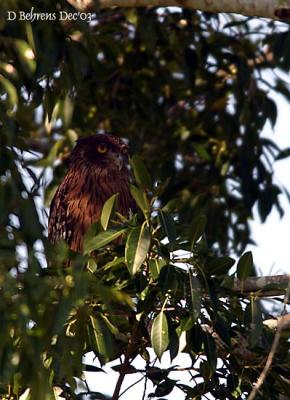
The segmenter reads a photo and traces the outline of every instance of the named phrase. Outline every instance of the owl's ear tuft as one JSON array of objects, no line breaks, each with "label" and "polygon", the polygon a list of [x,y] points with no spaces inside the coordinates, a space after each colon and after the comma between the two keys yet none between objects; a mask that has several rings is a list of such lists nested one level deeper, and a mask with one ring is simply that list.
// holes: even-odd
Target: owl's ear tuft
[{"label": "owl's ear tuft", "polygon": [[103,134],[96,134],[90,136],[82,137],[76,140],[76,143],[79,144],[93,144],[101,142],[107,142],[108,140],[107,135]]},{"label": "owl's ear tuft", "polygon": [[89,138],[91,137],[83,137],[76,140],[77,145],[78,144],[88,144],[89,142]]}]

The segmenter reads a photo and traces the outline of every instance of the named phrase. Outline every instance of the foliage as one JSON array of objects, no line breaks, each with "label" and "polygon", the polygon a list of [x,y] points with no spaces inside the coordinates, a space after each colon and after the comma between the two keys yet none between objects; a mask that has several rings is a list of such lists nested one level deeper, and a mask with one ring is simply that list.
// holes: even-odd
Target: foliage
[{"label": "foliage", "polygon": [[[268,87],[290,99],[289,87],[275,74],[270,85],[264,73],[277,67],[288,73],[290,62],[287,44],[290,36],[287,29],[275,24],[188,11],[146,9],[101,11],[94,16],[94,21],[7,21],[7,10],[30,10],[32,2],[25,0],[6,1],[1,4],[0,101],[1,130],[0,165],[0,275],[1,289],[0,392],[2,397],[17,398],[23,393],[33,399],[54,399],[53,388],[60,387],[66,399],[81,397],[75,394],[76,380],[87,370],[103,373],[97,367],[84,364],[83,354],[92,351],[102,365],[121,357],[122,363],[114,368],[123,376],[137,371],[131,363],[140,354],[146,365],[143,379],[153,381],[155,393],[151,397],[166,397],[175,387],[184,393],[184,398],[199,398],[208,393],[219,399],[242,399],[249,393],[263,366],[274,335],[262,325],[264,314],[257,298],[246,300],[232,292],[233,274],[242,279],[254,273],[251,253],[242,254],[251,240],[249,222],[256,204],[263,222],[275,206],[282,215],[279,196],[286,189],[273,182],[273,161],[289,156],[288,148],[280,151],[273,141],[260,136],[267,121],[274,126],[277,112]],[[136,180],[130,189],[140,209],[139,215],[121,224],[113,223],[115,198],[111,198],[104,208],[98,235],[91,231],[86,239],[84,256],[70,254],[65,245],[51,246],[46,239],[46,214],[43,203],[47,206],[66,169],[65,160],[77,137],[94,133],[97,129],[111,131],[128,139],[133,156],[130,163]],[[289,357],[286,337],[282,342],[259,398],[278,398],[280,393],[289,397]],[[159,359],[167,349],[174,364],[180,339],[186,337],[186,345],[182,350],[189,355],[193,367],[188,371],[194,378],[188,385],[169,377],[175,368],[159,369],[149,355],[148,348],[152,346]],[[57,13],[59,8],[74,11],[65,1],[43,1],[33,4],[35,12]],[[231,254],[241,254],[238,264],[235,268]],[[91,398],[105,398],[105,394],[91,394]],[[123,237],[123,245],[113,241],[118,237]],[[213,331],[218,334],[221,342],[214,340]]]}]

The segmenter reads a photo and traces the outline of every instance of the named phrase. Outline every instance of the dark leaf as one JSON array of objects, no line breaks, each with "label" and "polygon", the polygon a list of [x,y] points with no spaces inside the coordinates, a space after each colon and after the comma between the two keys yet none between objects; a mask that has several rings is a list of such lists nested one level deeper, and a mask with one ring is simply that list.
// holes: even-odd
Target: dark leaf
[{"label": "dark leaf", "polygon": [[259,300],[254,300],[252,297],[249,305],[246,307],[245,312],[245,322],[247,323],[250,334],[249,339],[249,347],[253,348],[254,347],[255,347],[259,340],[263,329],[263,322],[261,306],[260,305]]},{"label": "dark leaf", "polygon": [[192,229],[191,233],[192,237],[192,241],[191,250],[193,249],[196,242],[202,235],[204,232],[206,226],[207,220],[206,216],[204,215],[198,215],[192,222]]},{"label": "dark leaf", "polygon": [[209,260],[206,265],[206,273],[210,275],[217,275],[226,274],[229,270],[235,263],[235,261],[233,258],[226,256],[222,256],[224,257],[220,257],[216,258],[216,257],[209,259]]},{"label": "dark leaf", "polygon": [[289,157],[290,155],[290,148],[286,148],[286,149],[281,150],[276,157],[276,160],[282,160]]},{"label": "dark leaf", "polygon": [[155,392],[155,396],[159,397],[164,396],[166,396],[171,393],[174,388],[176,384],[176,381],[166,378],[164,381],[158,384],[156,389]]},{"label": "dark leaf", "polygon": [[83,370],[89,372],[105,372],[102,368],[94,366],[94,365],[83,364]]},{"label": "dark leaf", "polygon": [[198,278],[194,276],[193,277],[190,271],[189,274],[189,278],[191,294],[192,317],[193,322],[195,322],[199,316],[201,308],[202,300],[202,287],[200,282]]},{"label": "dark leaf", "polygon": [[149,260],[149,267],[151,275],[154,280],[158,279],[158,277],[163,266],[164,267],[166,265],[166,261],[163,259],[159,259],[155,258]]},{"label": "dark leaf", "polygon": [[99,315],[94,316],[96,317],[90,316],[93,335],[95,343],[95,350],[98,355],[100,355],[105,362],[109,361],[112,357],[114,350],[114,344],[112,335],[109,328],[104,319]]},{"label": "dark leaf", "polygon": [[237,264],[237,276],[240,280],[244,280],[253,273],[253,259],[252,252],[249,251],[249,252],[244,253],[239,260]]},{"label": "dark leaf", "polygon": [[215,370],[216,372],[217,359],[216,346],[214,340],[210,334],[209,333],[205,333],[204,345],[205,347],[205,353],[207,357],[208,364],[210,371],[210,375],[214,374]]},{"label": "dark leaf", "polygon": [[147,170],[144,163],[143,162],[139,156],[135,155],[131,158],[130,163],[133,169],[134,175],[137,183],[140,188],[144,190],[152,190],[152,181],[148,171]]},{"label": "dark leaf", "polygon": [[150,211],[150,206],[146,193],[135,186],[134,185],[130,185],[130,190],[133,197],[138,206],[142,211],[145,217],[146,217],[149,215]]},{"label": "dark leaf", "polygon": [[164,234],[168,239],[170,244],[173,245],[176,239],[176,232],[175,223],[173,217],[169,214],[161,210],[158,211],[159,216],[159,220],[163,230]]},{"label": "dark leaf", "polygon": [[[126,367],[126,374],[133,374],[139,371],[134,367],[135,366],[129,365],[127,366]],[[120,365],[113,366],[111,367],[114,371],[118,372],[121,372],[124,367],[122,364]]]}]

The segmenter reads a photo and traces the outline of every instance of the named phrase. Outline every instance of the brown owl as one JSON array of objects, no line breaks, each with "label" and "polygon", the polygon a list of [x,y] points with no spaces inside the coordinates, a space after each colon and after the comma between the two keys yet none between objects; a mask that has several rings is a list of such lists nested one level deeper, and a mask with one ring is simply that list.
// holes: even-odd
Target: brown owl
[{"label": "brown owl", "polygon": [[90,225],[98,221],[100,217],[103,206],[107,199],[114,194],[119,193],[118,200],[118,212],[127,217],[129,216],[130,209],[134,208],[134,202],[131,196],[129,188],[128,156],[127,145],[119,138],[112,135],[98,134],[92,136],[79,139],[69,158],[68,163],[69,167],[66,175],[57,190],[50,207],[50,213],[48,225],[48,237],[53,244],[59,239],[63,239],[67,241],[71,250],[82,253],[83,244],[83,238]]}]

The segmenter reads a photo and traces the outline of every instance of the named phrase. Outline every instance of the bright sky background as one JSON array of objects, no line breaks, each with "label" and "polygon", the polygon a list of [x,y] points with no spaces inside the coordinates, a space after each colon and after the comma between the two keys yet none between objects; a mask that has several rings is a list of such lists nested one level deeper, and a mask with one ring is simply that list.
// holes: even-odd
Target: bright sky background
[{"label": "bright sky background", "polygon": [[[263,275],[271,275],[289,273],[289,269],[290,223],[290,218],[289,203],[284,195],[280,195],[281,203],[285,211],[283,218],[281,219],[276,209],[272,212],[264,224],[260,224],[257,210],[255,210],[254,220],[251,224],[252,233],[257,245],[248,247],[248,250],[252,250],[255,264],[259,272]],[[278,106],[278,119],[273,131],[269,124],[265,125],[264,135],[275,141],[280,148],[290,148],[290,105],[281,95],[273,94],[273,98]],[[284,186],[290,191],[290,159],[278,161],[274,164],[275,180]]]}]

